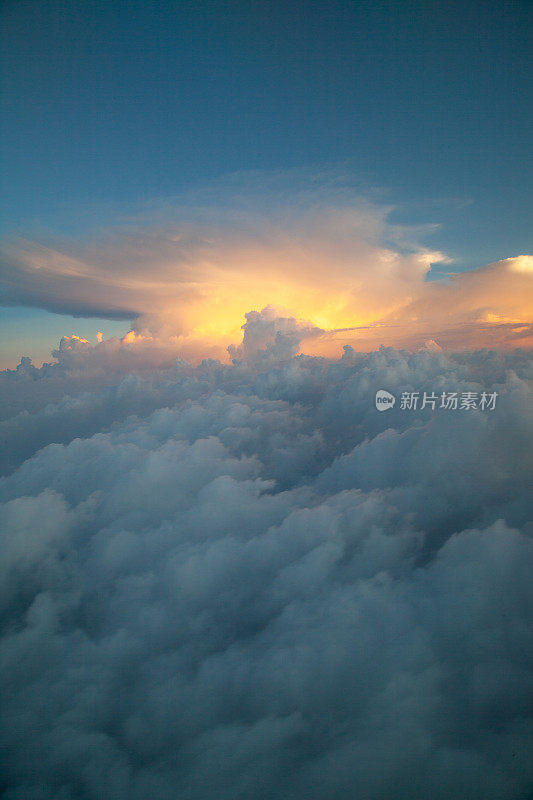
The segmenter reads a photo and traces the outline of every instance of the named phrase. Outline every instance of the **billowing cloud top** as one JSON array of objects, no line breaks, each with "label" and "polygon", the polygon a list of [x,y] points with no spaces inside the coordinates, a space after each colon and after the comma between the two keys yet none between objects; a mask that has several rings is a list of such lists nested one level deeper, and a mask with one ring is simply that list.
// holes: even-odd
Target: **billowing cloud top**
[{"label": "billowing cloud top", "polygon": [[[324,333],[268,309],[248,315],[242,343],[231,350],[232,363],[205,360],[195,368],[182,359],[157,364],[149,339],[90,343],[65,337],[53,363],[37,369],[26,358],[16,371],[1,372],[3,467],[0,489],[2,788],[5,800],[97,800],[284,798],[295,800],[411,798],[512,800],[532,794],[533,558],[530,494],[533,446],[532,353],[482,350],[450,355],[432,341],[415,354],[388,348],[362,355],[347,346],[341,359],[295,356],[301,334],[314,342]],[[401,392],[497,392],[495,409],[401,409]],[[379,388],[397,396],[395,407],[382,413],[373,404]],[[488,270],[498,284],[509,263]],[[523,262],[512,262],[514,273],[524,280]],[[483,275],[471,276],[473,293]]]}]

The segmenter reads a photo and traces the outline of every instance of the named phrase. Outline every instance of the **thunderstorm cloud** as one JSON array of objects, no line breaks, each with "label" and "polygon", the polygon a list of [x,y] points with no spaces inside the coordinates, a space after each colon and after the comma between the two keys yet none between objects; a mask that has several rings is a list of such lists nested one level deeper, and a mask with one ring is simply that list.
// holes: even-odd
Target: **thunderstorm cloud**
[{"label": "thunderstorm cloud", "polygon": [[533,340],[533,256],[520,255],[455,275],[451,263],[448,280],[428,280],[434,265],[452,262],[446,254],[422,244],[438,226],[405,226],[391,222],[392,207],[318,179],[316,188],[294,178],[295,187],[288,188],[289,176],[259,187],[248,177],[232,196],[227,186],[180,199],[170,206],[112,217],[89,236],[2,240],[0,244],[0,301],[5,305],[34,307],[57,313],[132,321],[131,334],[164,348],[167,343],[196,364],[204,355],[224,360],[229,341],[238,347],[241,319],[251,309],[260,309],[267,303],[304,322],[312,332],[320,328],[322,336],[301,337],[308,353],[334,357],[346,343],[362,351],[384,345],[411,348],[420,346],[430,337],[451,348],[532,346]]}]

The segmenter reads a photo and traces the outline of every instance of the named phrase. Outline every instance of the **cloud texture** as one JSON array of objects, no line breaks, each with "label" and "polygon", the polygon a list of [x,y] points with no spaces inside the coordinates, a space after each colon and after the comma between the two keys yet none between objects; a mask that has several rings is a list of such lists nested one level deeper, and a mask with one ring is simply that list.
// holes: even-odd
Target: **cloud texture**
[{"label": "cloud texture", "polygon": [[[181,359],[149,369],[143,348],[132,348],[125,363],[122,343],[96,347],[65,339],[55,363],[36,370],[26,360],[16,372],[2,372],[4,460],[0,486],[2,730],[2,789],[5,800],[97,800],[284,798],[295,800],[412,798],[506,800],[531,797],[533,726],[533,553],[530,494],[533,446],[532,353],[480,350],[450,356],[432,345],[415,354],[387,348],[365,355],[346,348],[340,360],[296,355],[299,335],[321,335],[269,310],[249,315],[243,343],[232,351],[232,365],[206,360],[194,368]],[[498,391],[495,411],[375,411],[373,394],[382,387],[390,391]]]}]

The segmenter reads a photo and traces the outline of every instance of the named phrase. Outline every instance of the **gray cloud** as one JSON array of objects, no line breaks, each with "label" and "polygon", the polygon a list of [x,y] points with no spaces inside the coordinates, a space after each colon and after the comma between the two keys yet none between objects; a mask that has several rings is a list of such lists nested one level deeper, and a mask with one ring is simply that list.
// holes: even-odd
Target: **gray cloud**
[{"label": "gray cloud", "polygon": [[[7,800],[187,798],[191,800],[250,798],[429,798],[516,800],[532,794],[533,684],[533,551],[529,493],[533,436],[531,352],[446,354],[430,347],[415,354],[386,348],[363,355],[346,348],[341,360],[293,356],[299,325],[267,314],[248,317],[244,343],[230,366],[207,360],[195,368],[180,360],[147,370],[146,353],[133,349],[126,365],[120,348],[75,346],[38,371],[25,362],[17,372],[0,373],[0,388],[10,404],[2,423],[5,458],[0,486],[2,729],[2,789]],[[498,391],[495,411],[376,411],[372,401],[379,387],[393,391]]]}]

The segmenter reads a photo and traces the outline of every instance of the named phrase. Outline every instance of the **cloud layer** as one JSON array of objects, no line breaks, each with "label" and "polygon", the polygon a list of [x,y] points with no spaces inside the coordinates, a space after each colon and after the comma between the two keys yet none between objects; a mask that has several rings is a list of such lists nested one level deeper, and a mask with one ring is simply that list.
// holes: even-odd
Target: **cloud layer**
[{"label": "cloud layer", "polygon": [[[2,430],[5,454],[0,482],[1,547],[2,789],[6,800],[134,799],[326,798],[512,800],[529,797],[533,787],[530,753],[533,742],[533,553],[530,498],[533,440],[532,353],[481,351],[450,355],[431,345],[416,354],[387,348],[361,355],[347,347],[341,360],[296,355],[299,337],[322,334],[268,311],[248,316],[243,343],[232,351],[231,365],[207,359],[195,368],[180,359],[148,368],[149,353],[123,343],[91,345],[65,338],[55,364],[36,369],[25,360],[17,371],[0,373],[0,388],[6,400]],[[375,410],[374,395],[380,387],[392,391],[498,391],[495,411]]]}]

